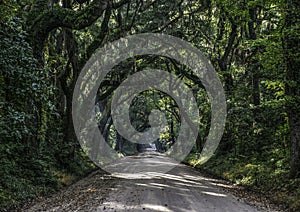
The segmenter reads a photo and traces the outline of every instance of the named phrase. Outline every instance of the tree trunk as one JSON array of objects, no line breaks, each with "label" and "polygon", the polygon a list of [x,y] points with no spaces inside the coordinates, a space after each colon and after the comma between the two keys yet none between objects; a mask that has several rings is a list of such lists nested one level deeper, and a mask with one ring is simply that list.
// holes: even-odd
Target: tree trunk
[{"label": "tree trunk", "polygon": [[[250,51],[252,52],[250,58],[251,56],[249,63],[249,69],[252,75],[252,96],[254,108],[253,113],[253,125],[254,127],[259,120],[259,116],[260,96],[260,89],[259,85],[260,81],[259,66],[259,61],[255,58],[258,52],[258,47],[253,47],[255,48]],[[253,41],[257,40],[257,36],[256,31],[255,24],[257,21],[257,12],[256,8],[250,8],[249,11],[250,19],[248,23],[249,37],[250,40]]]},{"label": "tree trunk", "polygon": [[122,152],[123,148],[123,145],[124,141],[122,136],[117,132],[116,131],[117,136],[116,139],[116,143],[115,150],[119,152]]},{"label": "tree trunk", "polygon": [[300,106],[299,108],[300,102],[300,58],[299,54],[300,44],[300,38],[299,33],[300,26],[299,22],[300,16],[300,5],[298,0],[286,0],[286,7],[285,27],[283,37],[283,47],[285,51],[286,71],[286,109],[288,118],[288,122],[290,130],[290,178],[296,178],[300,176]]},{"label": "tree trunk", "polygon": [[233,22],[231,22],[231,29],[228,40],[227,42],[228,42],[223,55],[222,56],[219,60],[218,62],[221,72],[224,73],[225,85],[225,90],[230,94],[232,91],[234,85],[232,76],[228,71],[230,63],[230,56],[232,53],[232,49],[233,51],[235,40],[236,42],[238,26]]},{"label": "tree trunk", "polygon": [[196,148],[198,153],[201,153],[202,149],[202,144],[201,140],[202,142],[201,137],[199,133],[196,140]]}]

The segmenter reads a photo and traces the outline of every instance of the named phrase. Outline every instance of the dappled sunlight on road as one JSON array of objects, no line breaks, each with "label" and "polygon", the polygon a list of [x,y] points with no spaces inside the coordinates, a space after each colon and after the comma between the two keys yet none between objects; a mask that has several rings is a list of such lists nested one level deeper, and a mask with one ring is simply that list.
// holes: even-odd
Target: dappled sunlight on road
[{"label": "dappled sunlight on road", "polygon": [[[175,162],[170,159],[159,154],[149,157],[143,153],[142,157],[137,156],[122,159],[127,163],[132,159],[136,166],[141,166],[140,160],[152,160],[155,162],[148,161],[151,171],[136,173],[129,173],[121,170],[127,167],[119,161],[120,163],[115,164],[114,168],[118,167],[112,175],[99,170],[90,174],[89,176],[69,187],[64,191],[57,195],[31,207],[23,211],[82,211],[135,212],[145,211],[154,212],[208,212],[212,211],[217,212],[241,212],[245,211],[252,212],[256,212],[256,209],[248,205],[241,200],[224,191],[222,187],[230,186],[224,181],[205,176],[198,171],[192,168],[182,164],[178,164],[171,170],[166,173],[162,172],[158,165]],[[157,171],[153,170],[153,163],[157,167]],[[143,170],[149,170],[146,166]]]},{"label": "dappled sunlight on road", "polygon": [[214,196],[219,197],[226,197],[227,195],[213,192],[206,192],[204,191],[201,193]]},{"label": "dappled sunlight on road", "polygon": [[[145,154],[143,157],[136,156],[122,159],[119,163],[114,164],[114,171],[113,176],[118,177],[119,181],[117,189],[111,192],[108,198],[104,203],[105,211],[176,211],[183,212],[198,211],[196,212],[219,211],[237,212],[244,211],[257,211],[245,203],[239,201],[231,195],[224,192],[218,185],[223,183],[221,181],[203,176],[199,172],[192,168],[181,164],[179,164],[173,169],[165,173],[158,167],[171,163],[178,163],[171,159],[160,155],[147,157]],[[125,164],[132,162],[131,167],[137,166],[141,166],[145,172],[135,173],[128,174],[128,168]],[[144,160],[148,160],[147,163],[138,163]],[[154,166],[157,171],[152,170]],[[147,168],[145,164],[150,165]]]}]

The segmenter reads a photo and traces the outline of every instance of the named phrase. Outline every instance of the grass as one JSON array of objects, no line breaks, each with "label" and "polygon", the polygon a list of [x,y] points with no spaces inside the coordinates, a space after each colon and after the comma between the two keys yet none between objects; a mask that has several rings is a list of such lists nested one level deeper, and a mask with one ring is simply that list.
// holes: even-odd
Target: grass
[{"label": "grass", "polygon": [[268,199],[275,204],[284,206],[287,211],[294,212],[300,211],[300,178],[296,179],[288,179],[289,170],[285,167],[288,167],[288,160],[279,158],[267,160],[259,160],[256,158],[242,157],[236,158],[229,154],[211,158],[207,163],[200,165],[199,160],[199,154],[195,153],[191,153],[185,160],[184,162],[198,168],[200,168],[213,174],[228,180],[236,184],[244,186],[251,190],[260,192],[268,195]]}]

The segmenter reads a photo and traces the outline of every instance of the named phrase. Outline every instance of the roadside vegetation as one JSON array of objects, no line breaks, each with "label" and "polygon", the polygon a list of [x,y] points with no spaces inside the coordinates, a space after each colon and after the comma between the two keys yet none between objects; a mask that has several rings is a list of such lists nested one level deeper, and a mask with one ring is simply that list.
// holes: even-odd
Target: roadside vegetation
[{"label": "roadside vegetation", "polygon": [[[116,130],[113,125],[110,108],[112,97],[116,88],[130,75],[146,68],[166,70],[184,81],[192,91],[199,107],[200,117],[199,135],[192,151],[186,160],[190,164],[216,174],[233,182],[264,193],[270,197],[273,201],[286,206],[287,210],[300,212],[300,55],[300,13],[299,0],[246,0],[242,1],[236,0],[227,1],[219,0],[114,0],[0,0],[0,7],[0,208],[9,208],[35,197],[44,195],[72,182],[95,168],[81,149],[74,132],[72,120],[72,101],[74,86],[84,65],[97,50],[107,44],[127,35],[149,32],[169,34],[189,42],[202,51],[216,69],[226,93],[228,115],[224,134],[216,153],[206,164],[200,164],[200,154],[209,132],[211,111],[209,99],[201,82],[188,68],[171,59],[152,55],[131,58],[119,64],[104,80],[99,89],[95,103],[99,108],[99,128],[109,145],[122,156],[136,154],[140,147],[123,138]],[[158,91],[145,91],[136,98],[131,106],[130,116],[132,124],[138,131],[143,132],[150,127],[148,118],[152,110],[161,110],[166,117],[168,125],[167,130],[156,143],[158,151],[165,152],[175,143],[180,127],[180,112],[173,99]]]}]

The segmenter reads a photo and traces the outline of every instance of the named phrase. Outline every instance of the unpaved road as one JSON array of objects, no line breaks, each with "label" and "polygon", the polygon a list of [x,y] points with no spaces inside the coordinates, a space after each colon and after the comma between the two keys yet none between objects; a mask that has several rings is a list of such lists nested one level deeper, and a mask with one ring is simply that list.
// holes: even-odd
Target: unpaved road
[{"label": "unpaved road", "polygon": [[[202,176],[200,172],[190,167],[180,164],[167,173],[162,173],[153,171],[144,172],[141,174],[128,174],[117,172],[118,168],[122,170],[126,169],[125,164],[134,163],[138,166],[140,160],[157,160],[156,156],[147,157],[143,156],[128,157],[121,162],[113,175],[103,175],[100,171],[96,172],[56,194],[49,198],[22,209],[22,211],[121,211],[149,211],[168,212],[172,211],[185,212],[205,212],[216,211],[241,212],[245,211],[254,212],[258,210],[247,204],[242,200],[226,192],[221,188],[232,186],[226,182]],[[161,156],[158,160],[165,163],[171,161]],[[264,209],[262,211],[272,211]],[[160,164],[155,163],[157,167]]]}]

